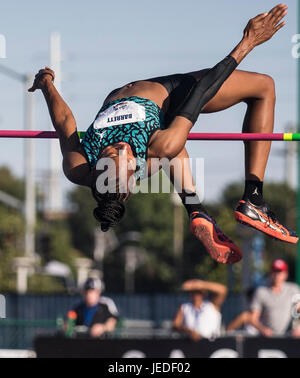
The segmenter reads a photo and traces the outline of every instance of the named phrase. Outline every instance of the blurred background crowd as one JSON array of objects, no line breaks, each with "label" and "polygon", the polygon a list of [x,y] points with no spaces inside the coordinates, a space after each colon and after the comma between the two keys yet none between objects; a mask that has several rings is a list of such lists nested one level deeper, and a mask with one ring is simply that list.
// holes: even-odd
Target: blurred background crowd
[{"label": "blurred background crowd", "polygon": [[[226,286],[218,283],[194,279],[185,281],[182,286],[182,291],[189,294],[189,300],[179,306],[173,319],[160,325],[165,329],[165,336],[169,331],[169,336],[174,332],[180,333],[182,337],[187,337],[194,341],[198,341],[204,338],[212,340],[218,337],[229,335],[241,334],[248,336],[281,337],[285,336],[300,337],[300,287],[296,284],[287,281],[289,273],[288,265],[284,260],[278,259],[273,261],[265,284],[256,288],[248,288],[247,293],[247,301],[242,312],[227,324],[222,317],[222,308],[228,293]],[[102,295],[103,284],[100,279],[88,278],[82,288],[82,301],[68,312],[66,321],[62,323],[62,327],[59,331],[69,335],[79,332],[94,337],[101,337],[106,334],[118,332],[118,322],[121,316],[113,300]]]}]

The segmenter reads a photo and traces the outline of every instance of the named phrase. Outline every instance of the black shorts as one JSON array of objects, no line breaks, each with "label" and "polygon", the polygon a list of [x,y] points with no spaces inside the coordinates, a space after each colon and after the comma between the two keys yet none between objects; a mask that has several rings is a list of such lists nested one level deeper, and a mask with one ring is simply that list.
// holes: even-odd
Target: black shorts
[{"label": "black shorts", "polygon": [[[183,104],[191,92],[197,81],[192,75],[186,74],[174,74],[172,75],[164,76],[142,80],[143,81],[155,82],[160,84],[165,87],[169,94],[169,104],[168,109],[164,115],[164,123],[166,128],[168,127],[175,117],[180,108]],[[107,97],[108,98],[121,89],[122,88],[117,88],[110,93]]]},{"label": "black shorts", "polygon": [[172,75],[164,76],[148,79],[144,81],[147,81],[159,83],[165,87],[169,94],[169,100],[170,100],[168,109],[165,115],[165,126],[167,127],[173,120],[176,114],[184,102],[191,92],[197,81],[192,75],[186,74],[174,74]]}]

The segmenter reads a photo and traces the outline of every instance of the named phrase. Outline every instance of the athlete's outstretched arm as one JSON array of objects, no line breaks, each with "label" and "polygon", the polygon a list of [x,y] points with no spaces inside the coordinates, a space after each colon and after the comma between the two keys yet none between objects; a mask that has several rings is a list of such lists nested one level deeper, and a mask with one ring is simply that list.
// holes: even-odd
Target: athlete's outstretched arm
[{"label": "athlete's outstretched arm", "polygon": [[74,183],[81,185],[85,185],[85,179],[89,172],[88,163],[82,151],[79,137],[77,133],[77,129],[76,122],[71,110],[62,98],[56,89],[53,83],[55,75],[53,71],[47,67],[39,71],[35,78],[33,85],[28,91],[33,92],[38,89],[42,90],[42,92],[46,100],[53,125],[59,137],[60,144],[63,157],[63,166],[64,172],[67,178]]},{"label": "athlete's outstretched arm", "polygon": [[273,35],[285,25],[285,22],[281,22],[287,13],[287,5],[280,4],[267,13],[262,14],[250,20],[245,28],[243,37],[241,41],[228,56],[207,72],[201,80],[196,84],[191,93],[179,111],[176,115],[186,118],[194,124],[195,123],[203,108],[218,92],[224,83],[235,70],[240,62],[257,46],[271,39]]},{"label": "athlete's outstretched arm", "polygon": [[234,57],[238,64],[247,56],[252,49],[264,43],[272,38],[281,28],[285,26],[286,22],[281,20],[287,15],[288,6],[284,4],[279,4],[269,11],[259,15],[250,20],[247,25],[244,31],[243,37],[241,41],[237,46],[230,54],[233,58]]},{"label": "athlete's outstretched arm", "polygon": [[184,148],[189,132],[194,125],[203,108],[209,101],[213,99],[229,76],[233,73],[240,62],[257,46],[271,39],[273,35],[286,24],[281,20],[287,15],[287,5],[280,4],[267,13],[262,14],[250,20],[245,29],[242,40],[232,51],[227,57],[207,72],[205,76],[196,84],[182,106],[173,115],[173,120],[167,129],[159,132],[154,136],[151,145],[151,150],[152,154],[160,158],[167,157],[171,159],[177,156]]},{"label": "athlete's outstretched arm", "polygon": [[72,113],[72,112],[60,95],[53,84],[55,76],[54,71],[47,67],[45,69],[41,69],[35,78],[33,85],[29,90],[29,92],[33,92],[37,89],[41,89],[46,100],[53,125],[60,139],[66,138],[67,139],[77,131],[76,122]]}]

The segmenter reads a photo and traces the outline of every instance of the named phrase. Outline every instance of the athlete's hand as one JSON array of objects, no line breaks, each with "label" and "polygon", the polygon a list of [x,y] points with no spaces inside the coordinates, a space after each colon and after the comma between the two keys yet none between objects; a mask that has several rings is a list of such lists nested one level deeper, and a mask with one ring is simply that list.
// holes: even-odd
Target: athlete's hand
[{"label": "athlete's hand", "polygon": [[53,82],[55,78],[55,72],[48,67],[45,67],[45,69],[41,69],[35,76],[35,79],[33,84],[31,88],[27,90],[30,92],[33,92],[38,89],[43,89],[49,82]]},{"label": "athlete's hand", "polygon": [[270,11],[266,13],[261,14],[254,18],[250,20],[246,27],[244,31],[244,39],[247,40],[251,47],[255,47],[271,39],[275,33],[285,26],[286,22],[282,21],[287,14],[288,5],[283,4],[279,4]]}]

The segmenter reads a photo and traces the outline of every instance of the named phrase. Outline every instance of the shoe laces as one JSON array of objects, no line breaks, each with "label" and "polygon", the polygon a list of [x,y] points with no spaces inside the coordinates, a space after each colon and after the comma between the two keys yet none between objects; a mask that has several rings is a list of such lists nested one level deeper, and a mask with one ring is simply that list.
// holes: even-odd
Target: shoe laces
[{"label": "shoe laces", "polygon": [[276,223],[277,223],[277,218],[274,212],[270,210],[270,209],[266,204],[264,207],[265,212],[266,216],[267,214],[268,220],[269,225],[271,222]]}]

